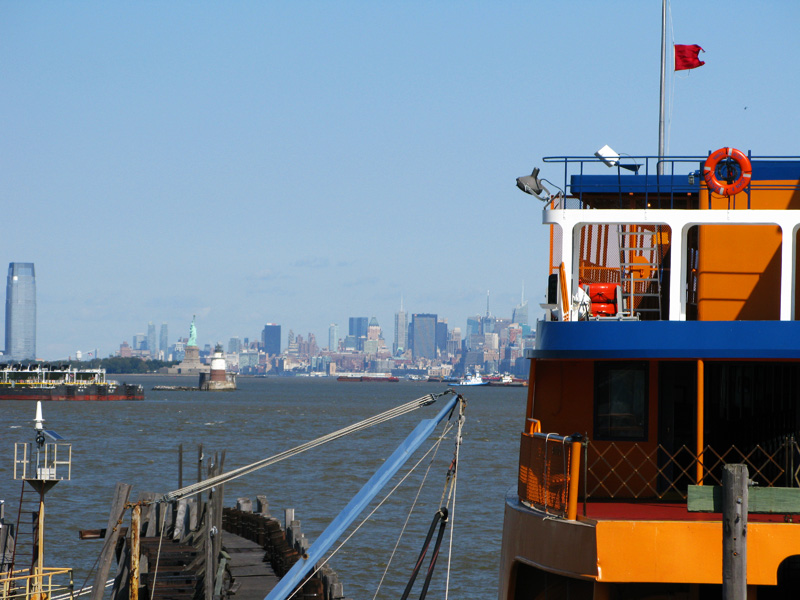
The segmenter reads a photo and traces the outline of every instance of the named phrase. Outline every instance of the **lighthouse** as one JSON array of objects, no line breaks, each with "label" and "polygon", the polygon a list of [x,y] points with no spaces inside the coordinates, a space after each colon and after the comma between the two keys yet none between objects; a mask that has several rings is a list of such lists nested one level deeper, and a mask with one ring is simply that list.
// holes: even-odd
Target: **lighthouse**
[{"label": "lighthouse", "polygon": [[224,352],[221,345],[217,344],[211,361],[210,375],[206,378],[205,374],[201,374],[200,389],[208,391],[227,391],[236,389],[236,377],[235,373],[228,373]]}]

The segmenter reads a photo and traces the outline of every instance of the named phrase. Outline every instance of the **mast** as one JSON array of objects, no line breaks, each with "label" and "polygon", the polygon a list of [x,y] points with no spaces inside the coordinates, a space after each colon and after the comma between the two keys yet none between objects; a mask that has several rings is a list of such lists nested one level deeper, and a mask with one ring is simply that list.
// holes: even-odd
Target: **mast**
[{"label": "mast", "polygon": [[665,88],[666,64],[666,56],[667,52],[666,45],[666,28],[667,0],[662,0],[662,26],[661,49],[660,93],[659,112],[658,159],[657,173],[663,176],[663,164],[662,160],[665,153]]}]

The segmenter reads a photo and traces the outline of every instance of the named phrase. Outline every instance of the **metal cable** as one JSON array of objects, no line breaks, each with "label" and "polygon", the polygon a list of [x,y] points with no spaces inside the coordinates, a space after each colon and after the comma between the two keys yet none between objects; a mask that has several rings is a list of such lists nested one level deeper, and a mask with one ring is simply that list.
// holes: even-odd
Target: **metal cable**
[{"label": "metal cable", "polygon": [[[398,482],[373,509],[335,549],[331,551],[329,555],[317,565],[315,569],[308,575],[310,577],[317,573],[326,564],[330,561],[333,557],[360,529],[383,505],[417,468],[431,452],[434,452],[434,457],[440,445],[453,426],[451,423],[446,423],[442,432],[438,438],[433,444],[408,471]],[[297,588],[288,598],[290,599],[296,595],[300,588]]]},{"label": "metal cable", "polygon": [[[436,458],[440,444],[449,429],[450,428],[446,428],[434,445],[435,449],[434,453],[429,462],[414,499],[409,510],[394,547],[390,555],[383,573],[374,593],[373,600],[376,600],[378,594],[391,565],[400,543],[404,535],[408,525],[432,466]],[[415,470],[418,464],[420,464],[430,451],[428,451],[409,472]]]},{"label": "metal cable", "polygon": [[164,534],[164,531],[166,523],[166,515],[162,515],[162,525],[160,533],[158,548],[156,556],[156,560],[153,575],[153,580],[151,586],[151,593],[150,600],[154,599],[158,569]]},{"label": "metal cable", "polygon": [[220,475],[209,478],[205,480],[165,494],[158,502],[167,502],[195,495],[216,486],[243,476],[329,442],[409,413],[422,407],[431,404],[441,397],[455,392],[449,389],[444,392],[437,394],[429,394],[420,398],[389,410],[349,426],[325,435],[291,449]]},{"label": "metal cable", "polygon": [[462,432],[465,419],[466,400],[462,398],[460,403],[455,444],[455,464],[453,476],[453,481],[451,489],[452,505],[450,505],[450,497],[448,497],[448,505],[450,509],[450,534],[448,552],[448,556],[445,585],[445,593],[444,600],[448,600],[449,594],[449,586],[451,570],[452,554],[452,548],[454,536],[457,480],[460,453],[460,449],[462,442]]}]

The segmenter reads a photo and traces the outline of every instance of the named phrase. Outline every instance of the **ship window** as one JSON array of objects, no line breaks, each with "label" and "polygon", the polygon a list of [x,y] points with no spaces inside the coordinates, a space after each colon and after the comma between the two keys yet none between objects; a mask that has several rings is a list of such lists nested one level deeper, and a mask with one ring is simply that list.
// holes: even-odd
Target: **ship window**
[{"label": "ship window", "polygon": [[595,366],[595,432],[595,438],[605,440],[620,440],[645,441],[647,437],[647,383],[648,366],[647,362],[597,362]]}]

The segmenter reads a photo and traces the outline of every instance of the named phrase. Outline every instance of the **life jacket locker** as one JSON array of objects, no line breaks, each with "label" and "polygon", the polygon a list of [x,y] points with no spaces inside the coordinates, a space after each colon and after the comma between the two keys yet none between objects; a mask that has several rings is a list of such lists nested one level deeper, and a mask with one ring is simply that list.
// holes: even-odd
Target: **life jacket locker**
[{"label": "life jacket locker", "polygon": [[593,302],[591,305],[591,312],[593,316],[612,316],[616,315],[617,309],[616,304],[610,303],[603,303]]},{"label": "life jacket locker", "polygon": [[616,303],[616,291],[619,284],[607,283],[589,283],[587,293],[588,294],[592,303],[600,303],[611,304]]}]

